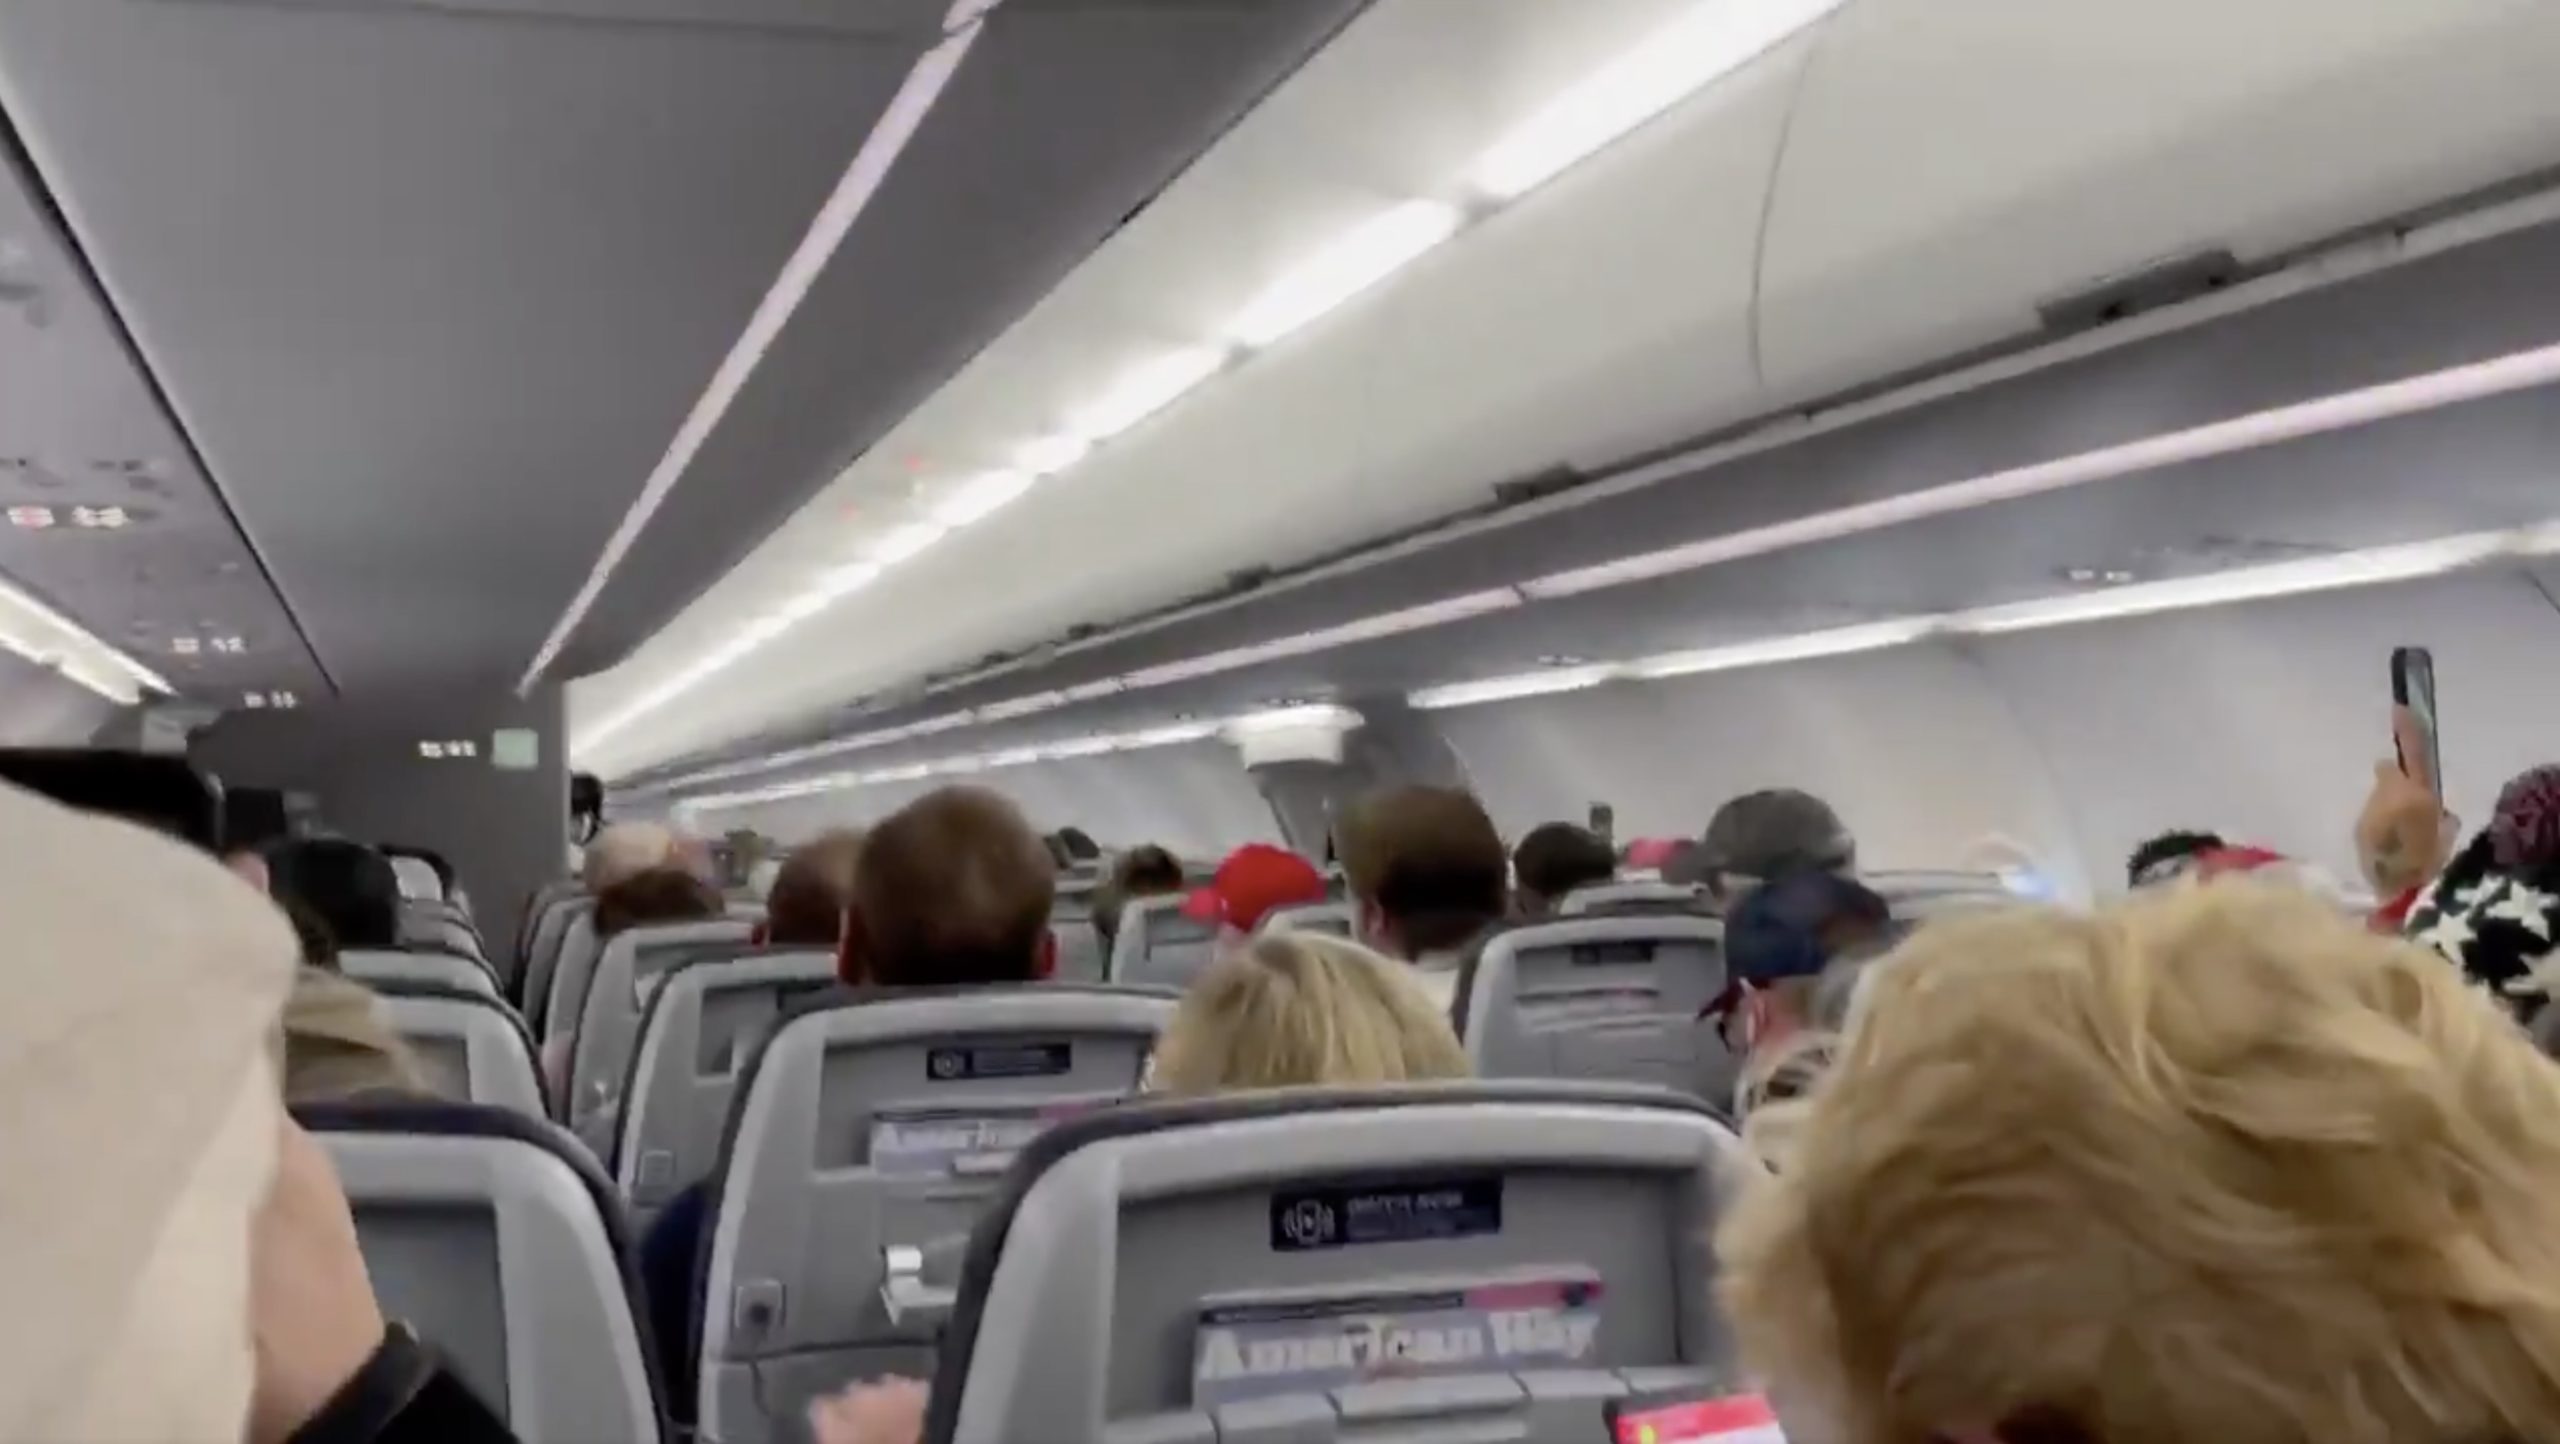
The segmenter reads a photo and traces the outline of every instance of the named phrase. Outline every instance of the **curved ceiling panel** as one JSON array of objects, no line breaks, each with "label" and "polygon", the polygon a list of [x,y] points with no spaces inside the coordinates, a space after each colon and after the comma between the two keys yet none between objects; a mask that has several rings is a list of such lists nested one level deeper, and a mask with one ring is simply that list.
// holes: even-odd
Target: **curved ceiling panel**
[{"label": "curved ceiling panel", "polygon": [[715,24],[673,0],[619,3],[99,4],[92,0],[0,0],[0,96],[184,426],[343,688],[513,681],[915,55],[939,36],[943,0],[867,0],[859,27],[811,25],[812,5],[763,0]]},{"label": "curved ceiling panel", "polygon": [[[1340,27],[1367,0],[1251,0],[1245,4],[1109,5],[1010,0],[995,10],[919,132],[712,436],[603,591],[556,668],[565,677],[611,664],[710,585],[1024,313]],[[906,496],[908,456],[948,455],[903,436],[872,461],[894,495],[826,496],[811,528],[838,543]]]},{"label": "curved ceiling panel", "polygon": [[2560,7],[2524,0],[2297,0],[2058,4],[2043,0],[1859,0],[1828,26],[1795,115],[1772,204],[1760,299],[1760,348],[1776,398],[1804,399],[2038,330],[2039,305],[2205,248],[2223,248],[2244,265],[2552,165],[2560,150]]},{"label": "curved ceiling panel", "polygon": [[[998,647],[1017,646],[1174,600],[1240,569],[1285,565],[1490,500],[1490,484],[1559,464],[1594,464],[1733,420],[1757,406],[1747,321],[1757,225],[1793,77],[1807,46],[1801,39],[1766,55],[1664,120],[1396,276],[1379,291],[1287,338],[1018,502],[581,756],[616,772],[914,679]],[[584,730],[803,591],[889,524],[924,516],[955,479],[1003,463],[1134,362],[1219,333],[1262,284],[1345,227],[1405,197],[1447,194],[1502,128],[1683,8],[1661,1],[1568,7],[1518,0],[1467,9],[1416,0],[1373,8],[817,502],[619,669],[572,692]]]}]

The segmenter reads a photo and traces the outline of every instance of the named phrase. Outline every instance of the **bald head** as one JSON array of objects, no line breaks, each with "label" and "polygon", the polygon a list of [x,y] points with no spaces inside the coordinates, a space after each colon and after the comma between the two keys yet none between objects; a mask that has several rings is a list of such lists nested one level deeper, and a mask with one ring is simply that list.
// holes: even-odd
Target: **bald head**
[{"label": "bald head", "polygon": [[875,826],[862,846],[846,933],[847,961],[871,982],[894,987],[1028,982],[1045,973],[1049,917],[1055,889],[1055,865],[1045,844],[1008,800],[983,788],[947,787],[927,795]]}]

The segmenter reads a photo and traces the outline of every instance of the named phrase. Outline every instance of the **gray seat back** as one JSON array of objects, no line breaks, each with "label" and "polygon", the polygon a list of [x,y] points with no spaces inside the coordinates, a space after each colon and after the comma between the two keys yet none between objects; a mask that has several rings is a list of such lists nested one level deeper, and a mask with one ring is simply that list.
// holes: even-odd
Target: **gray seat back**
[{"label": "gray seat back", "polygon": [[734,951],[745,947],[754,928],[744,920],[724,918],[710,921],[633,927],[611,938],[602,949],[583,1001],[576,1008],[577,1022],[562,1116],[601,1158],[609,1151],[619,1121],[621,1083],[637,1042],[641,1012],[663,974],[680,963],[724,949]]},{"label": "gray seat back", "polygon": [[1093,877],[1060,878],[1050,922],[1057,952],[1056,980],[1066,982],[1102,982],[1107,966],[1099,935],[1093,926],[1091,908],[1096,881]]},{"label": "gray seat back", "polygon": [[485,965],[478,960],[442,951],[353,950],[339,956],[340,971],[349,978],[373,987],[394,988],[402,984],[425,983],[471,991],[498,1000],[497,984]]},{"label": "gray seat back", "polygon": [[832,953],[811,950],[771,953],[736,959],[696,959],[666,973],[644,1011],[639,1039],[622,1092],[623,1103],[613,1157],[617,1182],[644,1228],[677,1192],[704,1178],[717,1162],[739,1070],[791,1001],[836,983],[836,960]]},{"label": "gray seat back", "polygon": [[387,1026],[409,1044],[441,1097],[508,1109],[535,1119],[549,1118],[534,1051],[520,1021],[498,999],[467,991],[390,989],[380,993],[378,1008]]},{"label": "gray seat back", "polygon": [[1727,1098],[1738,1061],[1702,1014],[1725,987],[1720,921],[1671,913],[1628,916],[1598,915],[1526,925],[1494,934],[1481,945],[1465,1004],[1462,1040],[1481,1078],[1575,1078],[1652,1084]]},{"label": "gray seat back", "polygon": [[327,1148],[351,1202],[367,1269],[387,1315],[406,1321],[450,1359],[460,1378],[504,1419],[523,1444],[586,1444],[601,1440],[659,1441],[667,1435],[625,1263],[629,1245],[607,1187],[558,1130],[506,1111],[457,1105],[341,1105],[294,1110]]},{"label": "gray seat back", "polygon": [[485,961],[479,934],[444,903],[410,901],[403,904],[400,917],[400,937],[404,945],[430,947]]},{"label": "gray seat back", "polygon": [[1902,871],[1861,874],[1860,881],[1887,901],[1897,930],[1906,931],[1935,918],[1963,912],[2020,905],[2021,899],[2004,886],[1996,875],[1970,872]]},{"label": "gray seat back", "polygon": [[1116,985],[1185,988],[1215,955],[1217,925],[1185,916],[1181,910],[1186,898],[1182,893],[1132,899],[1123,908],[1110,962],[1110,981]]},{"label": "gray seat back", "polygon": [[[884,1372],[919,1373],[929,1364],[950,1282],[955,1280],[959,1241],[996,1192],[1013,1152],[1045,1125],[1131,1093],[1175,999],[1164,993],[1052,984],[812,1000],[789,1012],[739,1082],[717,1179],[702,1303],[699,1422],[706,1438],[741,1444],[795,1437],[808,1398]],[[950,1266],[893,1272],[890,1251],[912,1249]]]},{"label": "gray seat back", "polygon": [[443,901],[445,893],[441,877],[425,858],[413,855],[393,854],[388,858],[403,899]]},{"label": "gray seat back", "polygon": [[581,902],[592,905],[592,900],[574,880],[547,884],[538,894],[520,923],[515,944],[515,967],[519,979],[528,973],[538,952],[555,954],[571,914]]},{"label": "gray seat back", "polygon": [[1703,889],[1676,885],[1659,881],[1627,880],[1570,890],[1557,906],[1558,915],[1571,917],[1617,909],[1704,910],[1708,902]]},{"label": "gray seat back", "polygon": [[1462,1440],[1602,1441],[1606,1399],[1673,1388],[1730,1387],[1737,1362],[1711,1300],[1710,1238],[1719,1200],[1750,1162],[1733,1136],[1694,1099],[1652,1090],[1550,1084],[1288,1091],[1192,1101],[1138,1103],[1066,1125],[1025,1150],[1001,1204],[973,1234],[924,1432],[930,1444],[1011,1444],[1034,1439],[1203,1444],[1402,1444]]},{"label": "gray seat back", "polygon": [[1281,931],[1293,931],[1322,934],[1345,939],[1354,938],[1356,931],[1356,911],[1349,902],[1332,901],[1325,903],[1275,909],[1264,918],[1256,932],[1266,934]]},{"label": "gray seat back", "polygon": [[558,943],[547,952],[538,952],[530,965],[524,983],[523,999],[526,1017],[538,1040],[548,1040],[556,1027],[573,1025],[575,1015],[565,1011],[565,995],[573,977],[581,997],[600,945],[594,929],[594,899],[579,899],[567,912]]}]

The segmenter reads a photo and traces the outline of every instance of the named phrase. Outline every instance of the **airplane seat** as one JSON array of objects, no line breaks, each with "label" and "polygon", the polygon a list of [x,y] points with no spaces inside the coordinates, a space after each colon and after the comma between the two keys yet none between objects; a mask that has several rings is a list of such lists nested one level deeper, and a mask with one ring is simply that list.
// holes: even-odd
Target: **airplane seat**
[{"label": "airplane seat", "polygon": [[556,930],[538,936],[522,978],[519,1004],[539,1041],[550,1036],[549,1003],[553,987],[565,960],[585,956],[585,967],[592,968],[592,955],[596,945],[592,917],[595,899],[581,895],[559,911]]},{"label": "airplane seat", "polygon": [[649,997],[668,969],[698,956],[736,957],[753,954],[750,923],[732,919],[632,927],[614,937],[603,948],[582,997],[568,1002],[576,1029],[561,1116],[601,1159],[611,1146],[622,1101],[616,1092],[637,1042],[639,1019]]},{"label": "airplane seat", "polygon": [[441,901],[428,902],[412,900],[404,902],[400,915],[400,940],[404,946],[435,949],[487,962],[478,932],[451,910],[451,906]]},{"label": "airplane seat", "polygon": [[1739,1060],[1702,1015],[1725,987],[1721,923],[1705,917],[1663,914],[1598,915],[1521,924],[1488,936],[1461,979],[1457,1026],[1480,1078],[1572,1078],[1654,1084],[1713,1098],[1729,1097]]},{"label": "airplane seat", "polygon": [[937,1365],[924,1437],[931,1444],[1008,1444],[1055,1437],[1137,1444],[1256,1444],[1460,1440],[1605,1441],[1604,1402],[1626,1395],[1740,1384],[1731,1338],[1711,1302],[1713,1221],[1734,1180],[1756,1164],[1698,1100],[1658,1090],[1568,1083],[1295,1090],[1131,1104],[1066,1123],[1029,1144],[970,1239]]},{"label": "airplane seat", "polygon": [[1341,901],[1329,901],[1325,903],[1275,909],[1266,916],[1256,930],[1261,934],[1288,931],[1321,934],[1344,939],[1354,938],[1356,933],[1356,913],[1352,904]]},{"label": "airplane seat", "polygon": [[822,950],[787,950],[742,957],[727,953],[689,958],[669,970],[649,997],[620,1090],[621,1110],[609,1162],[637,1223],[644,1227],[681,1191],[706,1176],[717,1160],[738,1073],[790,1004],[810,993],[838,988],[835,956]]},{"label": "airplane seat", "polygon": [[[809,1398],[890,1371],[919,1376],[931,1363],[966,1230],[999,1189],[1012,1154],[1047,1125],[1128,1096],[1177,1000],[1164,992],[1054,983],[1025,987],[879,991],[807,998],[792,1006],[737,1082],[726,1137],[712,1175],[708,1232],[695,1294],[700,1434],[726,1444],[763,1444],[797,1437]],[[1018,1439],[1059,1437],[1038,1429]]]},{"label": "airplane seat", "polygon": [[1863,873],[1859,880],[1888,903],[1893,937],[1898,940],[1932,919],[1973,911],[2019,905],[2022,899],[1990,873],[1904,870]]},{"label": "airplane seat", "polygon": [[1570,890],[1557,904],[1558,915],[1567,917],[1603,913],[1660,912],[1667,913],[1705,913],[1709,903],[1703,889],[1676,885],[1656,880],[1623,880]]},{"label": "airplane seat", "polygon": [[565,910],[571,903],[586,896],[582,886],[576,879],[562,879],[544,885],[529,898],[519,919],[513,944],[513,955],[519,972],[529,965],[545,927],[553,928],[549,942],[556,945],[559,927],[566,926]]},{"label": "airplane seat", "polygon": [[438,1093],[446,1098],[511,1109],[540,1120],[550,1118],[533,1042],[521,1019],[501,1000],[479,990],[422,980],[391,980],[374,986],[385,1023],[405,1041],[427,1071]]},{"label": "airplane seat", "polygon": [[444,901],[446,894],[442,877],[427,859],[414,853],[394,852],[388,858],[404,898],[419,901]]},{"label": "airplane seat", "polygon": [[1124,905],[1110,960],[1109,981],[1117,985],[1183,988],[1208,965],[1216,948],[1216,925],[1183,915],[1182,893],[1133,899]]},{"label": "airplane seat", "polygon": [[382,1100],[294,1107],[294,1117],[327,1148],[349,1198],[367,1268],[386,1315],[405,1322],[449,1359],[460,1376],[525,1444],[580,1444],[601,1440],[661,1441],[670,1438],[645,1317],[629,1267],[629,1235],[609,1184],[569,1138],[548,1123],[497,1107]]},{"label": "airplane seat", "polygon": [[339,970],[348,978],[378,990],[410,982],[432,983],[476,993],[498,1001],[498,985],[486,965],[479,960],[441,951],[379,950],[357,949],[339,954]]},{"label": "airplane seat", "polygon": [[1071,982],[1102,982],[1106,969],[1100,938],[1092,925],[1092,899],[1098,878],[1061,876],[1049,921],[1057,951],[1056,980]]}]

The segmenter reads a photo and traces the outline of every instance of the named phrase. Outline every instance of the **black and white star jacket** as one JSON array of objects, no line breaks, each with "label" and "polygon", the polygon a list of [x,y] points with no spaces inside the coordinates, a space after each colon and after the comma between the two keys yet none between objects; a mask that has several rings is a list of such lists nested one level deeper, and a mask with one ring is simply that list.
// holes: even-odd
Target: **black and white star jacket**
[{"label": "black and white star jacket", "polygon": [[2485,832],[2457,855],[2411,910],[2403,934],[2456,962],[2473,982],[2495,989],[2526,1016],[2539,1010],[2560,983],[2560,867],[2546,867],[2531,873],[2509,873],[2496,868]]}]

